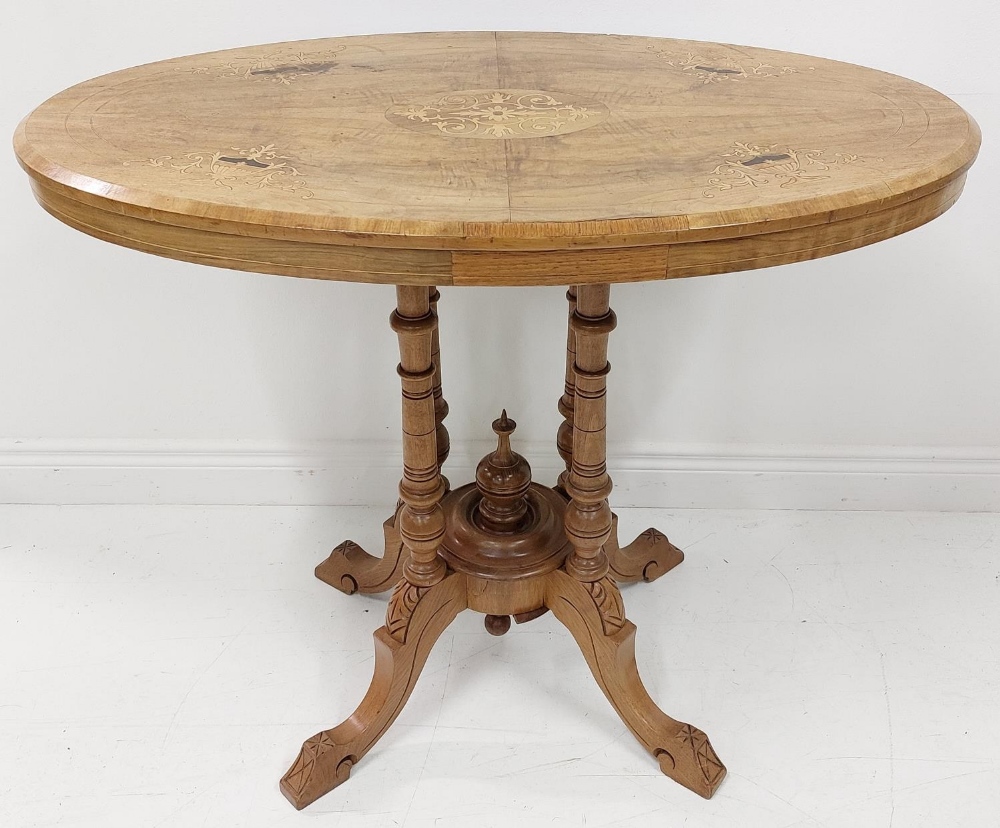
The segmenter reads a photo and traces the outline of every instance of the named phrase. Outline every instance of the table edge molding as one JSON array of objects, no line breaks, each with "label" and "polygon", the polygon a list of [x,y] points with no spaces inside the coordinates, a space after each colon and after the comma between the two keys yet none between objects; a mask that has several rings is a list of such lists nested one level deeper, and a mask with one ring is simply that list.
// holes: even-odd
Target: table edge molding
[{"label": "table edge molding", "polygon": [[932,188],[911,192],[915,197],[889,204],[870,204],[868,211],[856,211],[845,217],[828,216],[826,221],[797,227],[778,221],[763,223],[756,234],[712,237],[662,244],[523,250],[446,249],[324,243],[267,235],[236,234],[233,227],[207,229],[163,222],[158,215],[139,216],[107,209],[74,197],[79,192],[32,176],[32,189],[40,205],[58,220],[82,232],[108,242],[173,259],[243,271],[310,278],[387,284],[488,286],[549,285],[646,281],[727,273],[815,259],[865,246],[904,233],[936,218],[951,207],[964,189],[965,170]]}]

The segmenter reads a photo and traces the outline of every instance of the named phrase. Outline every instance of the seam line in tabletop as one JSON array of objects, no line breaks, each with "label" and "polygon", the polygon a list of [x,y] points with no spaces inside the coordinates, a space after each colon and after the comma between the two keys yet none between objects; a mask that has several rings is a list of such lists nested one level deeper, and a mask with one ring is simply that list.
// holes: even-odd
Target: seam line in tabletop
[{"label": "seam line in tabletop", "polygon": [[[505,165],[505,186],[507,198],[508,212],[508,220],[513,223],[513,215],[511,193],[510,145],[508,140],[504,139],[501,142],[503,146]],[[504,88],[501,76],[500,63],[499,40],[499,33],[493,30],[495,53],[496,87],[498,90]]]}]

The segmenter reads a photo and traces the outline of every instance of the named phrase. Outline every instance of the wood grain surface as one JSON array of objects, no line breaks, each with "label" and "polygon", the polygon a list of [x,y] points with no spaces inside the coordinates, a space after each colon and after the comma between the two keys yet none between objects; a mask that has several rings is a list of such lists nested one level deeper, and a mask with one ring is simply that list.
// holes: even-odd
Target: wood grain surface
[{"label": "wood grain surface", "polygon": [[980,145],[979,129],[969,115],[946,96],[905,78],[827,59],[725,44],[612,35],[511,32],[445,32],[362,36],[272,44],[178,58],[111,73],[60,92],[24,119],[14,136],[15,150],[43,207],[65,223],[105,240],[169,257],[242,270],[319,278],[417,285],[577,284],[658,279],[749,269],[827,255],[885,239],[929,221],[955,203]]}]

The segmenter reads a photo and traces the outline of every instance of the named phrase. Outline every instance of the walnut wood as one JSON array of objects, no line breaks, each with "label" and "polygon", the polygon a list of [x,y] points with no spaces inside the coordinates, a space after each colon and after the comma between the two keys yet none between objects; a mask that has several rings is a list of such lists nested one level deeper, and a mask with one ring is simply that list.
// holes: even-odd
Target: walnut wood
[{"label": "walnut wood", "polygon": [[[390,590],[401,577],[404,560],[402,540],[395,528],[395,515],[384,521],[385,551],[382,557],[371,556],[352,540],[343,541],[316,569],[317,577],[346,594],[361,593],[380,593]],[[620,547],[618,537],[618,516],[612,513],[612,533],[604,546],[609,562],[609,571],[618,583],[651,582],[684,561],[684,553],[669,541],[663,533],[652,527],[640,534],[628,546]],[[449,495],[442,501],[448,523]],[[564,494],[557,486],[555,492]]]},{"label": "walnut wood", "polygon": [[[443,467],[450,453],[450,435],[443,421],[449,413],[449,407],[443,395],[440,349],[439,327],[436,323],[432,336],[432,350],[431,357],[434,368],[434,375],[433,388],[436,429],[437,458],[440,472]],[[440,298],[440,292],[432,286],[430,298],[430,305],[436,319],[438,319],[438,305]],[[450,487],[450,483],[445,476],[444,481],[446,492]]]},{"label": "walnut wood", "polygon": [[684,560],[684,553],[669,541],[665,534],[652,527],[644,531],[625,547],[620,547],[618,537],[618,516],[612,513],[612,532],[604,548],[609,561],[609,572],[617,583],[650,582],[665,574]]},{"label": "walnut wood", "polygon": [[383,523],[384,551],[381,557],[372,556],[352,540],[346,540],[334,548],[329,556],[315,568],[316,577],[346,594],[358,592],[368,594],[389,591],[402,577],[405,560],[402,539],[396,527],[398,511]]},{"label": "walnut wood", "polygon": [[565,464],[565,471],[559,474],[557,488],[565,490],[572,463],[573,437],[573,413],[575,398],[575,375],[576,341],[571,322],[576,308],[576,286],[569,286],[566,296],[568,303],[567,336],[564,390],[557,407],[563,418],[557,432],[557,449]]},{"label": "walnut wood", "polygon": [[543,574],[560,566],[571,550],[564,528],[565,499],[552,489],[532,482],[524,493],[528,507],[527,516],[515,532],[498,532],[486,527],[478,517],[481,493],[477,486],[470,484],[454,490],[445,497],[442,504],[445,517],[446,528],[439,552],[451,568],[486,579],[517,580]]},{"label": "walnut wood", "polygon": [[473,518],[487,533],[501,535],[518,533],[530,519],[527,495],[531,482],[531,468],[524,458],[511,449],[510,438],[516,428],[516,422],[507,416],[504,409],[500,417],[491,424],[498,440],[497,450],[482,459],[476,470],[476,485],[480,496]]},{"label": "walnut wood", "polygon": [[433,644],[460,611],[465,608],[466,589],[463,575],[453,574],[432,587],[419,589],[402,580],[394,593],[388,609],[386,624],[375,632],[375,662],[374,677],[367,693],[355,712],[339,726],[316,734],[304,743],[298,756],[280,782],[281,791],[299,810],[347,780],[352,769],[385,732],[398,715],[410,694]]},{"label": "walnut wood", "polygon": [[607,577],[592,583],[582,583],[561,570],[549,574],[546,604],[557,618],[570,630],[580,647],[599,685],[623,721],[641,743],[657,760],[662,772],[703,797],[710,798],[721,782],[726,772],[704,733],[688,724],[672,719],[661,711],[650,698],[638,674],[634,649],[635,626],[625,618],[623,604],[615,582]]},{"label": "walnut wood", "polygon": [[887,73],[821,58],[728,44],[610,35],[515,32],[447,32],[334,38],[256,46],[151,63],[84,82],[45,101],[18,126],[14,148],[41,204],[58,219],[99,238],[156,254],[221,267],[316,278],[417,285],[577,284],[672,278],[749,269],[825,256],[897,235],[934,218],[955,203],[980,144],[979,127],[955,102],[923,85]]},{"label": "walnut wood", "polygon": [[[106,241],[176,259],[254,272],[396,285],[397,307],[390,320],[399,340],[404,466],[396,514],[384,524],[386,553],[378,559],[347,540],[317,567],[317,576],[345,592],[392,590],[384,626],[375,632],[376,670],[365,700],[343,724],[308,739],[280,787],[298,809],[342,783],[399,714],[437,637],[464,607],[484,614],[493,635],[551,610],[574,636],[605,695],[663,772],[702,796],[711,796],[726,773],[703,732],[661,713],[642,685],[618,582],[655,579],[683,560],[683,553],[653,528],[620,548],[606,463],[607,345],[616,320],[609,306],[610,284],[746,270],[830,255],[906,232],[945,212],[958,198],[980,145],[979,127],[954,101],[913,81],[836,61],[734,45],[624,36],[513,32],[450,32],[323,39],[237,49],[148,64],[84,82],[51,98],[23,120],[14,137],[15,152],[42,207],[62,222]],[[507,417],[500,422],[498,450],[481,464],[477,482],[451,490],[441,471],[449,452],[437,319],[439,285],[570,285],[566,369],[557,447],[566,467],[554,489],[531,483],[528,463],[510,450]]]},{"label": "walnut wood", "polygon": [[490,615],[485,615],[485,629],[492,635],[497,636],[501,636],[507,633],[511,626],[511,617],[508,615]]},{"label": "walnut wood", "polygon": [[542,613],[545,606],[545,598],[548,572],[536,576],[513,579],[505,579],[467,575],[467,603],[470,610],[488,615],[507,615],[524,620]]},{"label": "walnut wood", "polygon": [[281,791],[299,810],[347,780],[352,770],[391,725],[406,702],[434,642],[460,611],[470,606],[486,613],[486,629],[495,636],[508,632],[512,616],[521,624],[551,610],[574,636],[605,695],[639,741],[657,760],[664,773],[699,794],[710,798],[726,773],[702,731],[664,715],[650,698],[638,676],[634,651],[635,626],[626,619],[620,594],[614,580],[607,576],[593,582],[581,582],[560,569],[530,579],[517,581],[487,580],[454,572],[432,587],[418,587],[403,579],[394,590],[387,612],[386,624],[374,633],[376,660],[372,684],[357,710],[345,722],[308,739],[280,783]]},{"label": "walnut wood", "polygon": [[[384,551],[381,557],[373,556],[352,540],[346,540],[333,549],[329,557],[316,567],[315,574],[321,580],[347,594],[358,592],[368,594],[389,591],[402,577],[402,570],[406,559],[402,539],[396,526],[402,501],[394,513],[383,523]],[[449,433],[443,422],[449,412],[449,406],[443,396],[440,363],[440,345],[437,325],[434,326],[431,355],[434,368],[433,392],[438,466],[441,471],[450,451]],[[431,310],[437,320],[437,308],[441,293],[432,287],[429,299]],[[450,482],[441,474],[446,493],[450,489]]]},{"label": "walnut wood", "polygon": [[404,506],[399,510],[397,526],[409,555],[404,564],[404,578],[415,587],[428,587],[440,581],[447,571],[437,552],[445,530],[444,517],[440,504],[445,488],[438,463],[433,385],[435,372],[431,358],[433,333],[437,320],[430,306],[430,290],[423,287],[397,286],[397,309],[391,316],[391,323],[398,336],[401,360],[398,367],[402,388],[403,472],[398,491]]},{"label": "walnut wood", "polygon": [[566,480],[565,490],[570,499],[566,510],[565,530],[574,548],[566,562],[567,571],[582,581],[598,581],[608,573],[608,560],[603,547],[611,534],[612,516],[608,500],[613,485],[606,468],[606,377],[610,369],[607,359],[607,340],[617,321],[609,306],[610,284],[578,285],[577,306],[569,322],[576,340],[575,381],[573,415],[573,442],[571,470]]},{"label": "walnut wood", "polygon": [[[683,561],[683,552],[667,540],[664,534],[653,528],[647,529],[625,548],[620,546],[618,536],[618,517],[612,512],[612,530],[604,548],[612,576],[620,583],[655,580]],[[564,391],[558,402],[558,410],[564,418],[557,431],[557,449],[567,468],[560,475],[555,489],[568,498],[566,491],[567,481],[572,468],[574,410],[576,387],[575,363],[576,359],[576,338],[572,324],[572,319],[577,306],[577,286],[572,286],[567,290],[568,310],[566,361]]]}]

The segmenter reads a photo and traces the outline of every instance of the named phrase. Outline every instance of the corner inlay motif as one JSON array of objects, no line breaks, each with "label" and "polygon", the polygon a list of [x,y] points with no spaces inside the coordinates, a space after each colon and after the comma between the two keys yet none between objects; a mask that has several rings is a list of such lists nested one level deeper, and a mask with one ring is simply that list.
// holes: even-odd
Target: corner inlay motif
[{"label": "corner inlay motif", "polygon": [[602,123],[609,115],[608,107],[599,101],[570,95],[533,90],[504,89],[461,91],[451,93],[428,103],[411,103],[392,106],[384,114],[391,123],[414,131],[450,137],[488,139],[504,139],[542,137],[572,133]]},{"label": "corner inlay motif", "polygon": [[138,164],[161,168],[230,190],[243,189],[272,189],[298,194],[301,199],[310,199],[315,194],[308,187],[301,172],[289,163],[292,157],[279,154],[273,143],[245,149],[234,147],[224,150],[189,152],[180,157],[164,155],[146,159],[124,161],[123,166]]},{"label": "corner inlay motif", "polygon": [[256,55],[236,58],[226,61],[197,67],[187,70],[191,73],[226,79],[239,79],[249,81],[264,81],[282,85],[289,85],[300,78],[325,74],[338,66],[334,57],[347,48],[342,45],[331,49],[310,52],[298,51],[278,51]]},{"label": "corner inlay motif", "polygon": [[757,78],[775,77],[783,75],[797,74],[803,71],[814,71],[814,67],[806,67],[804,70],[790,66],[776,66],[759,61],[746,59],[737,60],[728,56],[710,56],[692,53],[676,53],[651,46],[647,46],[656,56],[664,60],[668,65],[673,66],[707,84],[729,81],[739,81]]},{"label": "corner inlay motif", "polygon": [[710,199],[717,193],[742,188],[754,188],[771,184],[784,188],[806,181],[817,181],[830,178],[833,170],[857,163],[864,163],[868,160],[856,154],[839,152],[830,154],[823,150],[799,150],[780,144],[773,144],[765,146],[735,141],[730,151],[720,155],[726,160],[712,169],[703,195]]}]

